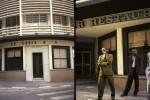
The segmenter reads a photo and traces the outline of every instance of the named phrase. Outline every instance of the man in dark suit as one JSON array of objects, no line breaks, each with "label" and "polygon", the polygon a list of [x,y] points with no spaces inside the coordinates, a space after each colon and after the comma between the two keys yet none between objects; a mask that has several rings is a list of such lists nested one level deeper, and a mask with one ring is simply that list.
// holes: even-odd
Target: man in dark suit
[{"label": "man in dark suit", "polygon": [[134,94],[132,94],[136,97],[139,90],[139,74],[141,63],[141,58],[137,55],[137,51],[138,50],[134,49],[133,48],[132,53],[129,57],[128,55],[128,63],[129,71],[128,78],[125,89],[123,93],[122,95],[121,93],[121,97],[129,95],[128,94],[128,93],[130,90],[133,80],[134,78],[135,85]]}]

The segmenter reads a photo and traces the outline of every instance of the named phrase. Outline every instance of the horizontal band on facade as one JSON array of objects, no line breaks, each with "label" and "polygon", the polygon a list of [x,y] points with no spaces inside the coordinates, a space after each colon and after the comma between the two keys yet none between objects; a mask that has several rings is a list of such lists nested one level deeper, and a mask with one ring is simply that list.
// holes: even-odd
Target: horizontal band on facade
[{"label": "horizontal band on facade", "polygon": [[0,43],[8,42],[13,41],[25,40],[29,40],[42,39],[54,39],[63,40],[67,40],[74,41],[74,36],[62,35],[48,35],[50,36],[44,35],[38,35],[40,36],[36,35],[33,35],[29,36],[14,36],[8,37],[0,38]]}]

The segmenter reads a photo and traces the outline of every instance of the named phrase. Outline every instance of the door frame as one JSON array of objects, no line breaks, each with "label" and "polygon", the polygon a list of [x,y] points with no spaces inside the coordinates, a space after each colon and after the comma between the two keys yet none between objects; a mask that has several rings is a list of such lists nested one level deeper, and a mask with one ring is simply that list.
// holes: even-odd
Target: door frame
[{"label": "door frame", "polygon": [[[34,79],[39,78],[44,78],[44,70],[43,66],[44,68],[43,59],[43,52],[33,52],[32,55],[32,62],[33,66],[32,64],[33,68],[33,77]],[[41,63],[42,61],[42,75],[43,73],[42,77],[35,77],[34,74],[34,60],[33,62],[34,58],[34,54],[41,54],[42,59]]]}]

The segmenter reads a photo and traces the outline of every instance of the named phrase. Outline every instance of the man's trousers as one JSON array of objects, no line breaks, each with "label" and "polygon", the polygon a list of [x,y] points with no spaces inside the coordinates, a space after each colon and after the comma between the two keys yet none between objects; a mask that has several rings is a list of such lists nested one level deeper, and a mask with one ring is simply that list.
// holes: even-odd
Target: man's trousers
[{"label": "man's trousers", "polygon": [[103,96],[104,90],[104,88],[106,80],[107,79],[109,85],[111,90],[111,97],[114,98],[115,98],[115,91],[114,82],[113,75],[101,75],[103,76],[99,76],[98,83],[98,99],[101,100]]}]

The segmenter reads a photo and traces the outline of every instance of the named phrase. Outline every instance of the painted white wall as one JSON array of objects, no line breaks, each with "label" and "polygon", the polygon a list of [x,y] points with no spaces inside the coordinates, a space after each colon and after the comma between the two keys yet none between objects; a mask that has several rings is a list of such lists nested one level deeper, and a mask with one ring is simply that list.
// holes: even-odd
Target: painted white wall
[{"label": "painted white wall", "polygon": [[70,46],[70,59],[71,65],[71,69],[74,69],[74,65],[73,52],[73,48],[74,47]]},{"label": "painted white wall", "polygon": [[33,79],[33,56],[32,58],[33,53],[42,53],[43,57],[43,75],[44,81],[46,81],[50,82],[50,77],[49,64],[50,61],[49,60],[48,54],[49,56],[48,46],[32,46],[30,47],[26,47],[26,65],[27,63],[26,70],[26,81],[32,81]]}]

